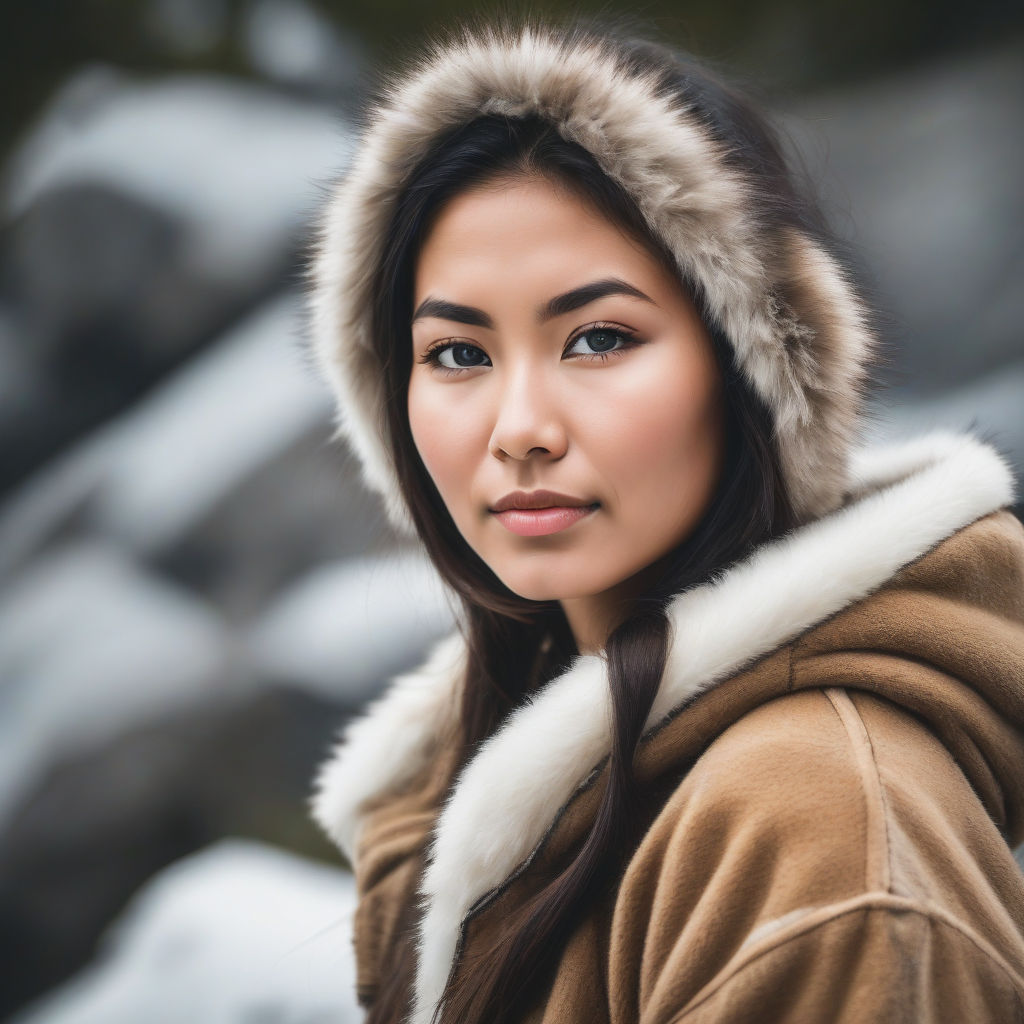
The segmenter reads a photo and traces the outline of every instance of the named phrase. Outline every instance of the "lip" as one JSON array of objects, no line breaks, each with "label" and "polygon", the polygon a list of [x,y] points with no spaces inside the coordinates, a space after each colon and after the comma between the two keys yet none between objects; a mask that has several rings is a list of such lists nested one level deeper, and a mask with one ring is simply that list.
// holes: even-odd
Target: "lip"
[{"label": "lip", "polygon": [[598,506],[594,505],[571,507],[552,507],[540,509],[517,510],[513,509],[495,513],[496,518],[510,531],[519,535],[528,537],[549,535],[562,531],[595,511]]},{"label": "lip", "polygon": [[533,492],[512,492],[498,501],[491,511],[503,526],[520,536],[543,536],[561,532],[597,510],[598,504],[555,492],[542,490]]},{"label": "lip", "polygon": [[497,501],[489,510],[495,513],[499,513],[508,510],[532,510],[556,508],[573,508],[589,506],[596,503],[557,492],[546,490],[538,490],[532,492],[518,491],[510,492]]}]

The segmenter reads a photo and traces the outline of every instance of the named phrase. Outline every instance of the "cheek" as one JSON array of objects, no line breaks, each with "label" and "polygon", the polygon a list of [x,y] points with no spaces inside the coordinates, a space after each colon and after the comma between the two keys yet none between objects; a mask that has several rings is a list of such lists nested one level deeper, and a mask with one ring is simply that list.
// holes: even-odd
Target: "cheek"
[{"label": "cheek", "polygon": [[459,520],[461,507],[468,499],[473,471],[479,460],[474,454],[479,447],[480,440],[467,426],[474,421],[454,409],[451,396],[442,388],[431,386],[432,381],[418,382],[414,377],[410,384],[408,396],[408,411],[412,438],[422,461],[453,518]]},{"label": "cheek", "polygon": [[693,504],[705,505],[716,480],[722,446],[721,404],[716,370],[701,360],[652,360],[636,377],[605,396],[603,402],[590,404],[587,410],[587,434],[596,442],[591,448],[594,460],[602,466],[613,486],[621,508],[650,522],[662,511],[672,517],[674,509],[691,513]]}]

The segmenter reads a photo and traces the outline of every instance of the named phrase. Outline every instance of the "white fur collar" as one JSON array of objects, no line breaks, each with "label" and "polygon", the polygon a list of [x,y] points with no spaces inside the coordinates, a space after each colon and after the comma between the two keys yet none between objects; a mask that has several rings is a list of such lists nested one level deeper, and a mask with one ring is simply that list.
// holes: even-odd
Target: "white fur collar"
[{"label": "white fur collar", "polygon": [[[676,598],[668,609],[673,635],[664,676],[647,723],[650,729],[681,704],[881,586],[900,569],[961,528],[1013,501],[1013,475],[992,447],[970,437],[936,433],[906,443],[863,451],[852,459],[848,505],[762,548],[719,578]],[[466,765],[438,820],[430,862],[421,885],[427,908],[422,923],[412,1024],[427,1024],[446,983],[465,915],[480,897],[500,884],[529,856],[558,812],[608,752],[610,711],[603,658],[585,655],[509,718]],[[319,776],[313,803],[314,817],[351,859],[354,855],[361,806],[369,797],[395,788],[421,768],[433,738],[453,714],[465,648],[457,635],[441,643],[423,669],[399,679],[365,716],[349,727]]]}]

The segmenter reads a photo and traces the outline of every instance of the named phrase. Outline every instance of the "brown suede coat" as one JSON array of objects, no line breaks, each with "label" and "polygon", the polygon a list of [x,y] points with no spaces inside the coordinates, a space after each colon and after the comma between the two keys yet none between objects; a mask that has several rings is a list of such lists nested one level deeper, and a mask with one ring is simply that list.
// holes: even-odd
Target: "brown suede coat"
[{"label": "brown suede coat", "polygon": [[[649,823],[617,886],[596,902],[559,957],[549,985],[537,993],[529,1024],[704,1024],[704,1022],[1024,1021],[1024,879],[1010,849],[1024,840],[1024,528],[1010,512],[957,513],[966,521],[913,557],[901,556],[883,579],[712,683],[695,687],[650,728],[639,748],[637,767]],[[360,900],[354,930],[359,992],[370,1003],[419,854],[434,839],[434,875],[423,889],[434,903],[451,904],[461,879],[456,842],[445,846],[446,828],[470,851],[474,819],[492,842],[476,860],[467,852],[461,874],[484,871],[457,906],[454,948],[444,945],[444,906],[427,914],[420,946],[418,1002],[409,1019],[425,1022],[446,973],[502,928],[509,911],[555,875],[587,835],[602,789],[602,760],[594,759],[554,814],[522,813],[503,793],[497,775],[489,783],[500,806],[490,819],[479,809],[460,827],[458,791],[475,783],[466,771],[450,793],[444,730],[423,708],[408,715],[429,722],[413,758],[398,745],[392,755],[408,764],[376,788],[364,778],[365,791],[349,797],[353,822],[347,838],[339,821],[338,789],[346,779],[351,790],[355,761],[322,775],[317,815],[353,857]],[[527,853],[490,885],[485,870],[525,829]],[[810,591],[827,589],[829,566],[804,579]],[[858,529],[865,552],[889,543]],[[781,591],[760,594],[764,603],[796,601]]]}]

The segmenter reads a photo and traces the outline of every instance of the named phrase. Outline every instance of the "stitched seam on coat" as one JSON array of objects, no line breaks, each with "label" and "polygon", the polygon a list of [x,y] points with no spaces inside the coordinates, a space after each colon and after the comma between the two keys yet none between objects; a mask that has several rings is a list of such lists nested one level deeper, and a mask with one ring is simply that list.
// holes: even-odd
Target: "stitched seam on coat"
[{"label": "stitched seam on coat", "polygon": [[837,714],[848,736],[862,784],[862,791],[865,803],[865,888],[874,891],[891,891],[891,846],[884,795],[874,750],[865,724],[845,689],[828,688],[824,692]]},{"label": "stitched seam on coat", "polygon": [[[921,657],[876,646],[857,647],[848,645],[830,650],[829,654],[877,654],[920,666],[929,671],[942,674],[946,679],[952,679],[958,685],[973,688],[950,675],[948,671]],[[1010,838],[1005,799],[994,805],[988,800],[982,789],[975,785],[971,775],[967,774],[963,766],[959,765],[959,770],[1007,845],[1014,846]],[[944,747],[949,748],[946,733],[959,731],[959,724],[939,728],[942,723],[934,717],[928,718],[917,715],[929,731]],[[968,735],[974,753],[991,776],[998,777],[1001,773],[993,765],[975,740]],[[888,699],[885,695],[865,686],[860,692],[875,698]],[[883,786],[883,803],[887,805]]]},{"label": "stitched seam on coat", "polygon": [[939,907],[931,906],[887,893],[864,893],[847,901],[822,908],[812,919],[805,918],[784,931],[777,934],[760,949],[748,955],[725,976],[712,982],[678,1013],[669,1019],[668,1024],[679,1024],[753,964],[805,934],[835,922],[848,915],[881,910],[890,913],[910,913],[919,915],[933,923],[945,925],[969,942],[1008,977],[1019,1005],[1024,1004],[1024,979],[987,941],[968,926]]}]

